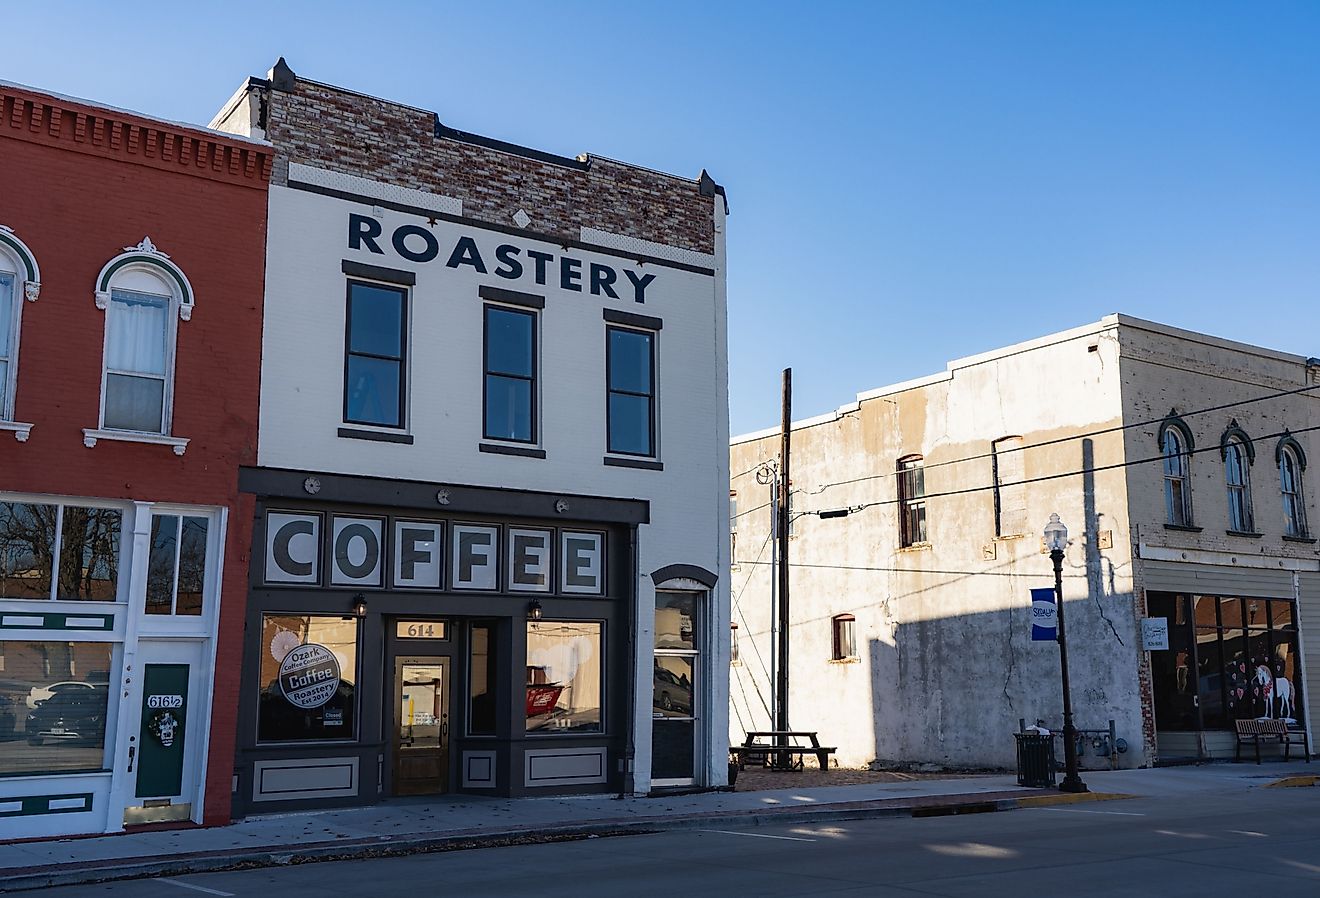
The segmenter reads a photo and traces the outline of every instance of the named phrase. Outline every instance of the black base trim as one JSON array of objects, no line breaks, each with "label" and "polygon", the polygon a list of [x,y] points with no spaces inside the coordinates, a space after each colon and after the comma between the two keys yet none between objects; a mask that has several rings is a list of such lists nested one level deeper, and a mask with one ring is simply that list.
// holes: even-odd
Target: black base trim
[{"label": "black base trim", "polygon": [[501,444],[480,443],[478,447],[480,452],[495,454],[543,459],[547,457],[546,450],[525,447],[509,446]]},{"label": "black base trim", "polygon": [[338,437],[345,438],[383,442],[401,443],[410,445],[414,443],[414,437],[409,434],[364,430],[341,427],[338,431]]},{"label": "black base trim", "polygon": [[657,461],[653,461],[638,459],[622,458],[610,456],[605,456],[603,460],[605,465],[659,471],[663,471],[663,464]]}]

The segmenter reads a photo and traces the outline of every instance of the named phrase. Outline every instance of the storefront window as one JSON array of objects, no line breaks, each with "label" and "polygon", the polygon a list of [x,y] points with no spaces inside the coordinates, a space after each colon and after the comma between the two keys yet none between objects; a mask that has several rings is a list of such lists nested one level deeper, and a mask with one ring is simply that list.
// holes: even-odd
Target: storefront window
[{"label": "storefront window", "polygon": [[602,683],[603,677],[602,624],[559,621],[528,622],[526,673],[527,677],[526,700],[527,731],[539,733],[589,733],[602,731]]},{"label": "storefront window", "polygon": [[496,735],[496,709],[495,705],[497,676],[496,654],[494,649],[495,629],[493,624],[480,623],[472,625],[470,644],[470,700],[468,720],[469,735]]},{"label": "storefront window", "polygon": [[0,775],[48,773],[103,769],[112,644],[100,642],[35,642],[5,641],[0,644]]},{"label": "storefront window", "polygon": [[[14,599],[50,599],[112,601],[116,599],[122,513],[119,509],[10,502],[0,502],[0,597]],[[59,556],[57,577],[53,560]]]},{"label": "storefront window", "polygon": [[258,742],[353,739],[355,734],[358,624],[357,619],[328,616],[263,615]]},{"label": "storefront window", "polygon": [[[1282,719],[1291,724],[1298,723],[1301,705],[1299,694],[1301,675],[1296,649],[1296,632],[1291,601],[1282,599],[1176,595],[1153,592],[1147,599],[1151,615],[1170,618],[1170,649],[1151,653],[1157,727],[1167,730],[1228,729],[1236,719]],[[1189,691],[1188,670],[1194,658],[1197,676]]]}]

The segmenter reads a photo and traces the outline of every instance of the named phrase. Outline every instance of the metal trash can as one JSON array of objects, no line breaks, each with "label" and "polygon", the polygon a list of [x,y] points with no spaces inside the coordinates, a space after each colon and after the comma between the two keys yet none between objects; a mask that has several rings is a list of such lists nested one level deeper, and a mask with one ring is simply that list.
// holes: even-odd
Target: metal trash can
[{"label": "metal trash can", "polygon": [[1026,787],[1047,788],[1056,786],[1056,765],[1053,734],[1045,735],[1034,733],[1014,733],[1017,744],[1017,772],[1018,784]]}]

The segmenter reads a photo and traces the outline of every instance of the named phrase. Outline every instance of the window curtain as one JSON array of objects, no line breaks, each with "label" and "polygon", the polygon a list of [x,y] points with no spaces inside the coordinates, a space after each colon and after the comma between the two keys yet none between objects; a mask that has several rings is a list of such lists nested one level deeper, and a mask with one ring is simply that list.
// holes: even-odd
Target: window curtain
[{"label": "window curtain", "polygon": [[[13,307],[13,289],[15,278],[13,274],[7,273],[0,273],[0,360],[8,361],[10,350],[9,344]],[[3,376],[0,374],[0,385],[3,385]],[[0,362],[1,366],[4,362]]]},{"label": "window curtain", "polygon": [[114,289],[112,295],[107,352],[107,366],[110,370],[162,376],[166,375],[166,339],[170,299],[165,297]]}]

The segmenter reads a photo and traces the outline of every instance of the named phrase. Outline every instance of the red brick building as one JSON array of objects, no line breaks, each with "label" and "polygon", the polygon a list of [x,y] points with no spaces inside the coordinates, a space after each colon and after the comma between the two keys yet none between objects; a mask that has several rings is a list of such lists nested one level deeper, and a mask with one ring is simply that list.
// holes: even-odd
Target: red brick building
[{"label": "red brick building", "polygon": [[272,153],[265,143],[0,83],[0,838],[108,831],[155,820],[229,821],[236,697],[254,501],[238,491],[237,470],[256,459],[267,199]]}]

